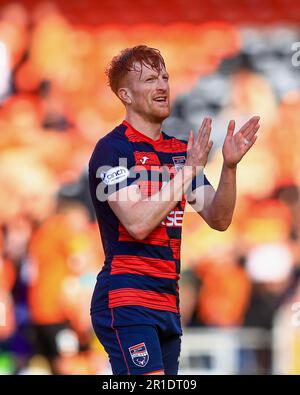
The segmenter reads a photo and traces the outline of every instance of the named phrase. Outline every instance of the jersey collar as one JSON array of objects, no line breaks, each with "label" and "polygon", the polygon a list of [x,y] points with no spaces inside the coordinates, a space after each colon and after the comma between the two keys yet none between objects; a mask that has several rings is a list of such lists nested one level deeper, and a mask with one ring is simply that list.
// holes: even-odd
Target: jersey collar
[{"label": "jersey collar", "polygon": [[156,140],[152,139],[149,137],[140,132],[131,125],[128,121],[125,120],[121,123],[127,126],[142,140],[148,142],[153,145],[161,143],[164,139],[163,136],[163,132],[160,133],[160,138]]}]

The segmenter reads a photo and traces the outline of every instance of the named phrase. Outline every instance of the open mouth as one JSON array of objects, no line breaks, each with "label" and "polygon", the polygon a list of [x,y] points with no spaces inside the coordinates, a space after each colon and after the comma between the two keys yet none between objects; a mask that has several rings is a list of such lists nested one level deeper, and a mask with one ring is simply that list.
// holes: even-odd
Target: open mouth
[{"label": "open mouth", "polygon": [[165,96],[159,96],[153,99],[153,100],[157,102],[165,102],[166,104],[167,100],[167,97]]}]

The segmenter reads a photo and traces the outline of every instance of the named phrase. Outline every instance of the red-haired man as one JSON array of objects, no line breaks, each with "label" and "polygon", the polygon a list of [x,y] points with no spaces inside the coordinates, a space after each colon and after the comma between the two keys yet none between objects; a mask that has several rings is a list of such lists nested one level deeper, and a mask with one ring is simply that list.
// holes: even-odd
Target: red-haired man
[{"label": "red-haired man", "polygon": [[171,137],[162,131],[162,122],[170,115],[169,77],[164,60],[158,50],[143,45],[123,50],[118,56],[114,57],[107,71],[110,87],[125,106],[126,113],[125,120],[97,143],[89,164],[90,189],[100,229],[106,259],[102,270],[99,274],[92,301],[91,311],[93,327],[100,341],[107,351],[114,374],[177,374],[181,331],[179,309],[178,284],[180,268],[180,250],[182,218],[186,199],[212,228],[223,232],[230,225],[236,201],[236,165],[255,142],[259,118],[254,116],[234,136],[234,121],[230,121],[223,149],[224,162],[218,189],[214,190],[202,172],[213,144],[210,140],[211,122],[210,118],[205,118],[196,137],[190,133],[188,142]]}]

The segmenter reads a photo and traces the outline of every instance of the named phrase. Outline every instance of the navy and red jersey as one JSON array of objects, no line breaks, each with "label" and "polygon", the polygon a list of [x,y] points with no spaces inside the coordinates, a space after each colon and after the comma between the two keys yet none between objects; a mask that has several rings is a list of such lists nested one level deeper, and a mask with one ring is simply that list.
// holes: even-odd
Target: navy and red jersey
[{"label": "navy and red jersey", "polygon": [[[180,271],[180,257],[181,235],[183,215],[187,196],[183,195],[182,199],[158,226],[141,242],[132,237],[121,223],[110,207],[105,197],[118,190],[134,183],[139,186],[143,199],[159,191],[165,182],[173,178],[176,173],[184,164],[186,156],[187,142],[167,135],[162,131],[159,140],[154,140],[134,129],[127,121],[123,121],[119,126],[98,141],[89,162],[89,177],[90,191],[98,222],[105,255],[104,265],[98,276],[91,307],[92,313],[105,309],[123,306],[139,306],[151,309],[179,313],[178,283]],[[192,183],[191,188],[199,187],[199,181],[195,178]],[[202,184],[210,185],[206,177],[201,176]],[[124,157],[126,162],[124,167]]]}]

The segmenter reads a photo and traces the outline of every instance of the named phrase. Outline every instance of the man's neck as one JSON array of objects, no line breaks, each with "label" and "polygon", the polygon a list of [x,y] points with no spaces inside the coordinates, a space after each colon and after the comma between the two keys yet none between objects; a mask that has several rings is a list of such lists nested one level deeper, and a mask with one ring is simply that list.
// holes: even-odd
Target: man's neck
[{"label": "man's neck", "polygon": [[137,130],[141,133],[150,138],[154,140],[159,140],[161,131],[162,127],[162,123],[161,122],[155,123],[146,120],[142,118],[136,114],[126,114],[125,120],[129,123]]}]

